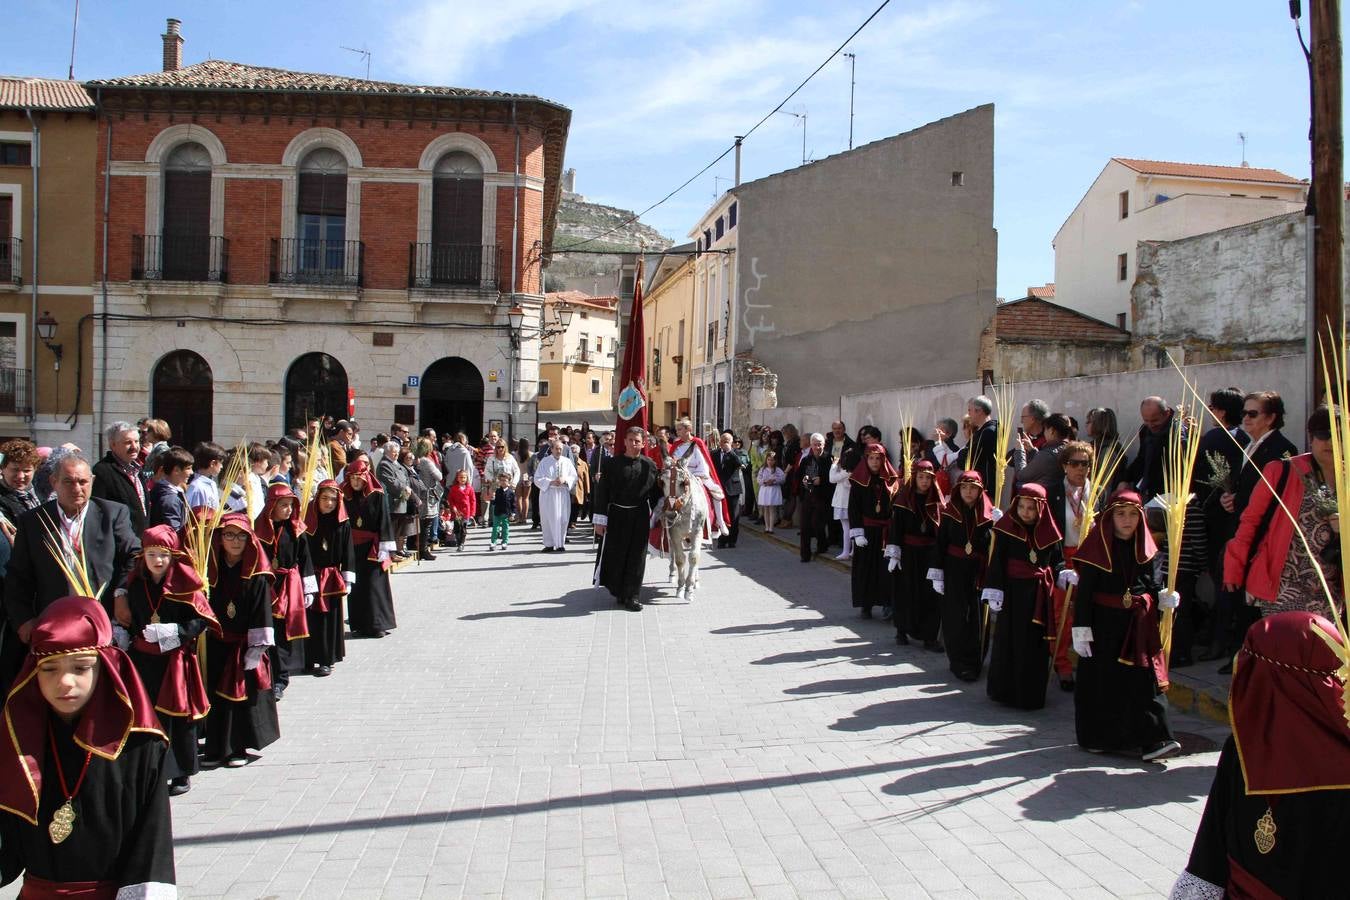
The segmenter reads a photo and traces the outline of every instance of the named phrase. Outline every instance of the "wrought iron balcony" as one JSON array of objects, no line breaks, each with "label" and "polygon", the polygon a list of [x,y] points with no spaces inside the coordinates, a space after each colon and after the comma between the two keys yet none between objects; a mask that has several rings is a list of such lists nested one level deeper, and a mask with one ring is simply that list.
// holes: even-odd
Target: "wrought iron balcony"
[{"label": "wrought iron balcony", "polygon": [[7,283],[18,285],[22,284],[21,262],[22,240],[18,238],[10,238],[5,240],[0,240],[0,283]]},{"label": "wrought iron balcony", "polygon": [[228,281],[228,240],[218,235],[132,235],[132,280],[224,283]]},{"label": "wrought iron balcony", "polygon": [[497,245],[411,243],[409,258],[409,288],[452,287],[457,286],[497,290]]},{"label": "wrought iron balcony", "polygon": [[275,284],[298,284],[359,287],[364,286],[364,243],[360,241],[338,241],[298,238],[284,238],[271,240],[269,283]]}]

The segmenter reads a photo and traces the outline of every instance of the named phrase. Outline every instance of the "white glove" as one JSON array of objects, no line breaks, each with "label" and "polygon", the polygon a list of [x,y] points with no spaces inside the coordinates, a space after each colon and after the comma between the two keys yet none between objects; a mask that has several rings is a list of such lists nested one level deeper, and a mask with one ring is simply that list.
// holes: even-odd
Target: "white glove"
[{"label": "white glove", "polygon": [[945,595],[945,579],[932,579],[931,582],[934,592],[939,595]]},{"label": "white glove", "polygon": [[987,602],[990,611],[995,612],[1001,611],[1004,598],[1003,592],[999,590],[990,588],[985,588],[981,595],[981,599]]},{"label": "white glove", "polygon": [[899,558],[895,557],[891,557],[888,562],[887,566],[888,572],[893,573],[899,571],[901,567],[901,562]]},{"label": "white glove", "polygon": [[1060,572],[1057,580],[1058,586],[1062,589],[1066,589],[1070,586],[1077,586],[1079,582],[1079,575],[1074,569],[1066,568]]},{"label": "white glove", "polygon": [[860,548],[864,548],[868,546],[868,542],[865,536],[859,535],[853,539],[855,547]]},{"label": "white glove", "polygon": [[142,634],[142,639],[148,643],[158,643],[159,639],[158,634],[159,625],[155,624],[147,624],[144,628]]},{"label": "white glove", "polygon": [[389,551],[382,549],[378,551],[377,558],[377,562],[382,563],[389,561],[390,557]]},{"label": "white glove", "polygon": [[1003,511],[995,506],[991,512],[991,521],[995,523],[999,522],[1003,515]]},{"label": "white glove", "polygon": [[883,556],[888,559],[899,559],[901,555],[901,549],[899,545],[891,544],[887,544],[884,549]]},{"label": "white glove", "polygon": [[119,648],[125,651],[130,648],[132,640],[131,634],[127,630],[127,629],[119,624],[113,624],[113,637],[114,641]]},{"label": "white glove", "polygon": [[1158,596],[1159,608],[1167,610],[1174,610],[1179,606],[1181,599],[1179,592],[1163,589]]},{"label": "white glove", "polygon": [[262,659],[268,648],[264,646],[251,646],[246,649],[245,656],[245,666],[246,670],[257,670],[261,663]]},{"label": "white glove", "polygon": [[312,593],[308,593],[304,595],[304,605],[307,610],[313,605],[316,595]]},{"label": "white glove", "polygon": [[1093,635],[1091,627],[1073,627],[1071,630],[1072,645],[1075,652],[1079,657],[1092,657],[1091,645],[1093,641]]}]

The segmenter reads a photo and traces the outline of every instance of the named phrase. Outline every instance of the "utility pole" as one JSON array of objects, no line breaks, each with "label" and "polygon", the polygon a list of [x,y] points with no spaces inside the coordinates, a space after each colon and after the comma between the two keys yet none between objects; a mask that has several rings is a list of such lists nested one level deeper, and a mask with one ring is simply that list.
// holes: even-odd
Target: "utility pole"
[{"label": "utility pole", "polygon": [[[1342,128],[1342,48],[1339,0],[1310,0],[1311,57],[1312,179],[1309,204],[1313,213],[1308,222],[1315,228],[1312,241],[1312,325],[1313,345],[1308,351],[1316,363],[1309,395],[1310,409],[1324,398],[1323,372],[1335,371],[1333,363],[1322,352],[1340,346],[1344,333],[1343,265],[1342,261],[1344,185],[1343,175],[1344,155]],[[1291,14],[1298,18],[1298,2],[1290,2]],[[1337,391],[1344,391],[1344,385],[1337,385]]]},{"label": "utility pole", "polygon": [[848,146],[849,150],[853,149],[854,141],[854,97],[856,81],[856,54],[852,53],[842,54],[850,60],[850,91],[849,114],[849,135]]}]

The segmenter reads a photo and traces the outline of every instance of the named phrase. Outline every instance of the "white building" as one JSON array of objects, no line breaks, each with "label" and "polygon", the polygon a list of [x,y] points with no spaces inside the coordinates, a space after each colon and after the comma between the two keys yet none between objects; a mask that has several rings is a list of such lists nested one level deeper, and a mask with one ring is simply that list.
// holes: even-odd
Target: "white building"
[{"label": "white building", "polygon": [[1123,328],[1132,328],[1130,298],[1137,267],[1136,246],[1139,241],[1171,241],[1298,211],[1306,201],[1307,183],[1272,169],[1111,158],[1054,237],[1056,303]]}]

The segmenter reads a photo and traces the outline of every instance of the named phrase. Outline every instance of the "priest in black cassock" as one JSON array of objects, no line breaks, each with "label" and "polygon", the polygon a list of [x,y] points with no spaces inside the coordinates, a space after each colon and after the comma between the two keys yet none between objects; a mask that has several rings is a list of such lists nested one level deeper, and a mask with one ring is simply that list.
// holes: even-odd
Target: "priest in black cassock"
[{"label": "priest in black cassock", "polygon": [[0,885],[24,875],[23,897],[79,896],[102,900],[123,896],[176,896],[172,833],[165,765],[167,745],[155,710],[128,656],[114,645],[112,625],[105,611],[90,598],[69,596],[47,604],[31,628],[28,657],[3,710],[9,732],[0,745]]},{"label": "priest in black cassock", "polygon": [[623,455],[605,459],[598,479],[595,483],[593,525],[596,535],[601,537],[593,583],[609,590],[619,605],[631,611],[641,611],[638,596],[644,576],[651,512],[660,495],[659,473],[656,464],[644,454],[646,432],[641,427],[629,427],[625,437]]}]

